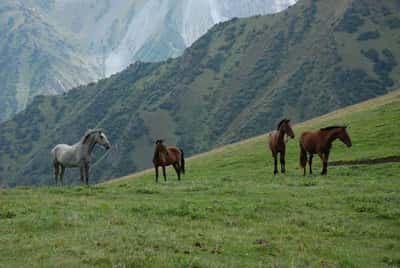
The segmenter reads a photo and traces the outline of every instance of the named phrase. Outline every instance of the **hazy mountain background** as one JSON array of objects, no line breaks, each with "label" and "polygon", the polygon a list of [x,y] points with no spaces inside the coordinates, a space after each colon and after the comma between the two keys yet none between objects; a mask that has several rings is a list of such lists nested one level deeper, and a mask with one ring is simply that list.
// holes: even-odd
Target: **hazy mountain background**
[{"label": "hazy mountain background", "polygon": [[53,94],[60,93],[80,84],[86,83],[99,77],[100,73],[97,67],[91,63],[74,38],[62,32],[50,23],[48,18],[39,11],[29,8],[28,4],[13,0],[1,0],[0,6],[0,122],[21,110],[30,102],[33,96],[40,94]]},{"label": "hazy mountain background", "polygon": [[[396,0],[385,1],[365,0],[301,0],[294,6],[278,14],[244,19],[235,19],[215,26],[184,52],[183,56],[160,63],[136,63],[119,73],[107,79],[74,89],[61,96],[37,97],[26,110],[0,126],[0,185],[43,184],[53,183],[49,151],[56,143],[74,143],[90,127],[104,127],[114,147],[106,153],[98,149],[91,169],[92,182],[130,173],[150,166],[154,140],[162,137],[170,144],[177,144],[189,155],[265,132],[273,128],[282,117],[288,117],[297,122],[379,95],[400,87],[400,3]],[[67,177],[77,183],[76,173],[68,171]]]},{"label": "hazy mountain background", "polygon": [[184,48],[189,46],[215,24],[233,17],[246,17],[257,14],[266,14],[280,11],[295,3],[295,0],[127,0],[57,0],[48,6],[55,23],[77,34],[82,43],[96,59],[99,64],[104,64],[104,73],[109,75],[120,71],[134,61],[158,61],[180,55]]},{"label": "hazy mountain background", "polygon": [[190,45],[213,25],[230,18],[277,12],[294,3],[294,0],[160,0],[1,0],[0,5],[0,77],[3,81],[0,87],[0,123],[25,107],[38,94],[56,94],[64,92],[75,86],[87,83],[120,71],[134,61],[157,61],[180,55],[185,48]]}]

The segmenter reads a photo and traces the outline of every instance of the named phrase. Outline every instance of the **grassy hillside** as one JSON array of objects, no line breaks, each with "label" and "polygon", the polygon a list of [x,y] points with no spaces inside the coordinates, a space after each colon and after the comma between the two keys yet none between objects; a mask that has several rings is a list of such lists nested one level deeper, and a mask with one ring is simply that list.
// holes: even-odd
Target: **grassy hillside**
[{"label": "grassy hillside", "polygon": [[[181,182],[177,181],[172,172],[168,170],[169,182],[155,184],[152,171],[91,187],[39,188],[24,187],[0,190],[0,263],[6,267],[20,267],[28,263],[34,267],[58,266],[71,267],[109,266],[136,267],[396,267],[400,265],[400,200],[399,163],[331,167],[327,176],[303,176],[298,166],[298,141],[290,140],[288,151],[288,175],[272,176],[272,158],[266,148],[266,134],[192,158],[187,165],[187,174]],[[397,122],[400,117],[400,91],[297,125],[294,130],[297,138],[302,130],[346,122],[353,141],[353,148],[347,148],[337,141],[333,146],[332,160],[345,160],[366,159],[400,155],[400,139],[396,138],[400,129]],[[321,168],[319,161],[315,161],[315,168]]]},{"label": "grassy hillside", "polygon": [[[286,11],[273,15],[234,20],[217,25],[185,52],[183,56],[163,63],[153,64],[136,63],[124,71],[100,82],[76,89],[63,96],[38,98],[22,113],[0,126],[0,185],[23,185],[46,184],[53,182],[49,164],[51,160],[48,152],[55,144],[76,142],[88,127],[103,127],[115,146],[105,154],[99,150],[94,160],[92,172],[94,180],[103,180],[123,175],[149,167],[154,139],[163,138],[169,143],[179,145],[189,155],[263,133],[273,128],[282,117],[289,117],[298,122],[386,93],[400,86],[400,48],[398,44],[400,23],[399,6],[396,1],[348,0],[333,1],[323,0],[302,0]],[[76,173],[67,172],[68,178],[74,178]]]},{"label": "grassy hillside", "polygon": [[99,70],[94,66],[89,64],[88,58],[83,56],[83,52],[71,37],[50,24],[45,14],[37,9],[31,9],[27,3],[22,4],[18,1],[10,0],[3,0],[0,4],[0,77],[1,84],[0,89],[0,122],[4,121],[23,109],[32,101],[33,97],[42,94],[52,94],[61,93],[80,84],[85,84],[99,77]]}]

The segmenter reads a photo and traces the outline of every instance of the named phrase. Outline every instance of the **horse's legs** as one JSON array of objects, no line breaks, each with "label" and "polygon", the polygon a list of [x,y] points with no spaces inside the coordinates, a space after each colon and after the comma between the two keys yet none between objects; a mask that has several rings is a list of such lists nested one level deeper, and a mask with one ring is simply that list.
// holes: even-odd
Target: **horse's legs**
[{"label": "horse's legs", "polygon": [[324,154],[323,155],[323,168],[321,174],[322,175],[327,175],[327,168],[328,164],[329,152],[328,152]]},{"label": "horse's legs", "polygon": [[84,175],[84,171],[85,173],[84,168],[82,165],[80,168],[80,177],[81,183],[84,183],[84,177],[85,179]]},{"label": "horse's legs", "polygon": [[277,165],[277,154],[273,154],[274,160],[274,174],[275,176],[278,172]]},{"label": "horse's legs", "polygon": [[53,163],[54,171],[55,180],[56,186],[58,182],[59,168],[59,164],[56,162]]},{"label": "horse's legs", "polygon": [[64,185],[63,180],[65,168],[62,164],[61,166],[60,179],[62,187]]},{"label": "horse's legs", "polygon": [[162,170],[165,183],[167,181],[166,174],[166,170],[165,165],[162,165]]},{"label": "horse's legs", "polygon": [[158,168],[160,167],[157,165],[155,165],[155,175],[156,183],[158,183],[159,172]]},{"label": "horse's legs", "polygon": [[281,152],[280,155],[280,156],[281,172],[284,173],[285,173],[286,169],[285,171],[285,152]]},{"label": "horse's legs", "polygon": [[89,179],[89,164],[87,163],[85,163],[84,166],[85,171],[86,185],[89,186],[89,181],[88,183]]},{"label": "horse's legs", "polygon": [[306,176],[306,172],[307,162],[308,161],[307,156],[307,152],[304,152],[305,163],[304,164],[303,171],[304,169],[303,176]]},{"label": "horse's legs", "polygon": [[173,166],[177,174],[178,180],[180,180],[180,169],[179,164],[175,163],[174,162]]},{"label": "horse's legs", "polygon": [[312,164],[313,154],[310,154],[309,159],[309,171],[311,175],[312,173]]},{"label": "horse's legs", "polygon": [[307,157],[307,152],[304,148],[303,143],[302,145],[302,141],[300,141],[300,165],[303,169],[303,176],[306,176]]}]

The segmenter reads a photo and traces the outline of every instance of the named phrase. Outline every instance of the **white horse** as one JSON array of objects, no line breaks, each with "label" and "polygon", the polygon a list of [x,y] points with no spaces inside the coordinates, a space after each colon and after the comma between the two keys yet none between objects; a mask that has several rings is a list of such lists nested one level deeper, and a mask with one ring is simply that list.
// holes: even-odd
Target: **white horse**
[{"label": "white horse", "polygon": [[80,178],[83,183],[85,179],[85,181],[88,186],[89,174],[89,165],[91,158],[91,154],[96,144],[99,144],[108,149],[112,146],[111,145],[103,131],[99,129],[92,130],[88,130],[85,134],[80,141],[73,145],[61,144],[56,145],[51,151],[53,158],[53,162],[56,185],[59,177],[62,185],[63,185],[63,179],[65,168],[80,167]]}]

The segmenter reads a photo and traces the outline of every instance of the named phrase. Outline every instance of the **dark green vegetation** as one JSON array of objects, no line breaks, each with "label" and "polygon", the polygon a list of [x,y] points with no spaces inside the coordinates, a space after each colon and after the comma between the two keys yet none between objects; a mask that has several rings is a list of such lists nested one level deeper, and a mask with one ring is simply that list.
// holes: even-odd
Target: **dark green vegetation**
[{"label": "dark green vegetation", "polygon": [[[6,267],[20,267],[28,264],[34,267],[58,266],[69,267],[110,266],[133,267],[396,267],[400,265],[400,196],[399,163],[330,167],[328,176],[303,176],[298,166],[298,141],[290,140],[288,144],[287,175],[272,176],[273,162],[266,145],[267,136],[263,136],[222,148],[187,161],[188,173],[181,182],[177,182],[172,169],[168,170],[169,182],[155,184],[153,171],[113,181],[93,187],[39,188],[22,188],[0,190],[0,263]],[[399,123],[400,111],[400,91],[386,96],[306,122],[295,127],[296,138],[304,130],[345,122],[349,124],[349,133],[354,141],[351,149],[335,141],[331,161],[368,159],[400,155]],[[315,170],[322,168],[320,162],[315,160]]]},{"label": "dark green vegetation", "polygon": [[[25,111],[0,127],[0,185],[47,184],[53,182],[49,151],[55,144],[76,142],[88,127],[103,127],[115,146],[104,156],[100,151],[94,160],[92,182],[130,173],[150,166],[154,141],[161,137],[169,144],[176,144],[184,149],[187,155],[205,151],[211,148],[243,139],[272,129],[283,116],[297,122],[382,94],[399,87],[400,75],[400,33],[395,23],[400,17],[400,11],[396,1],[304,0],[285,11],[275,15],[233,20],[216,26],[186,51],[182,57],[157,64],[136,63],[120,73],[97,83],[75,89],[63,96],[39,97]],[[67,171],[70,181],[77,182],[77,176]],[[371,36],[365,32],[378,33]]]},{"label": "dark green vegetation", "polygon": [[22,109],[38,94],[50,94],[61,93],[72,87],[88,82],[98,77],[99,73],[95,66],[90,66],[87,59],[73,40],[52,26],[43,14],[27,7],[18,1],[12,0],[1,0],[0,5],[0,118],[0,123]]}]

